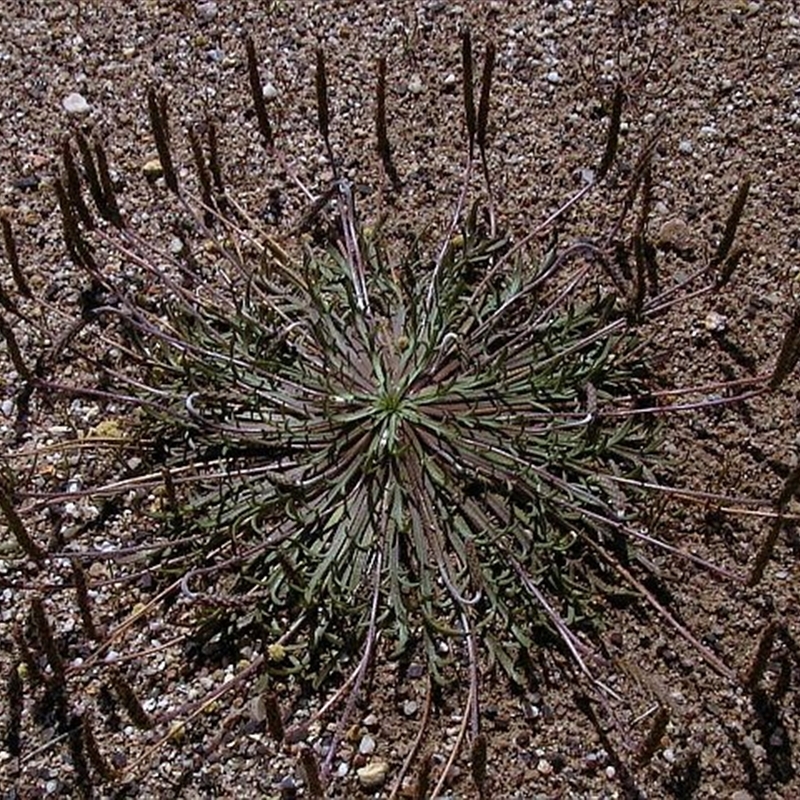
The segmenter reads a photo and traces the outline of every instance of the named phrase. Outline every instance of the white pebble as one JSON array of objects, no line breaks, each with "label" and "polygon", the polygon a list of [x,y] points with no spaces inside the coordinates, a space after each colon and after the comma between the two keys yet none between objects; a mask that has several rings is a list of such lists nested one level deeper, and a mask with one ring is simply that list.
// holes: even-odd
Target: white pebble
[{"label": "white pebble", "polygon": [[537,766],[537,770],[540,774],[545,775],[550,775],[553,771],[553,767],[551,763],[547,760],[543,758],[538,761]]},{"label": "white pebble", "polygon": [[689,140],[682,140],[679,144],[678,149],[681,154],[686,155],[691,155],[693,152],[693,143]]},{"label": "white pebble", "polygon": [[218,10],[218,6],[216,2],[211,1],[209,2],[201,2],[196,7],[196,13],[202,22],[208,22],[213,20],[217,16]]},{"label": "white pebble", "polygon": [[422,81],[419,75],[415,74],[411,76],[408,85],[408,91],[412,94],[421,94],[424,88]]},{"label": "white pebble", "polygon": [[91,111],[91,107],[87,100],[80,93],[72,92],[62,99],[62,106],[67,113],[73,115],[82,116],[87,114]]},{"label": "white pebble", "polygon": [[552,70],[546,74],[546,81],[553,85],[561,84],[562,80],[560,75],[556,70]]},{"label": "white pebble", "polygon": [[406,700],[403,704],[403,714],[406,716],[411,717],[415,715],[418,711],[419,705],[416,701],[412,700]]},{"label": "white pebble", "polygon": [[706,316],[704,320],[704,326],[709,332],[720,333],[725,331],[727,327],[727,318],[723,315],[711,310]]},{"label": "white pebble", "polygon": [[279,94],[277,88],[270,82],[268,82],[263,85],[262,92],[263,96],[266,101],[271,101],[277,98]]}]

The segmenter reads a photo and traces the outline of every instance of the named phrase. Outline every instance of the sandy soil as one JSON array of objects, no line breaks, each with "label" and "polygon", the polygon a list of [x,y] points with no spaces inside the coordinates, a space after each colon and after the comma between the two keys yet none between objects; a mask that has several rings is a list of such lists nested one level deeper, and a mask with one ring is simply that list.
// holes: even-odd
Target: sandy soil
[{"label": "sandy soil", "polygon": [[[388,57],[389,131],[404,188],[391,211],[397,230],[442,226],[457,197],[464,151],[458,31],[469,24],[478,56],[491,38],[498,50],[492,98],[490,164],[499,216],[510,235],[519,236],[558,207],[598,163],[615,82],[626,90],[620,160],[630,164],[643,141],[663,124],[655,162],[655,212],[650,230],[679,236],[681,253],[664,254],[664,280],[674,280],[710,255],[742,175],[750,174],[753,186],[739,239],[749,251],[726,291],[681,304],[654,329],[664,383],[681,387],[769,372],[796,302],[800,244],[797,156],[800,151],[800,16],[792,3],[719,0],[508,2],[183,2],[147,1],[7,2],[0,23],[0,199],[14,227],[21,263],[36,298],[46,296],[52,307],[75,315],[82,279],[65,255],[52,187],[61,136],[77,126],[93,128],[105,139],[127,213],[144,230],[160,237],[162,187],[147,183],[142,167],[156,155],[145,110],[149,85],[168,91],[177,152],[188,162],[188,142],[180,130],[212,114],[219,120],[223,163],[238,200],[256,216],[268,213],[270,193],[287,187],[288,176],[264,158],[250,106],[243,41],[250,33],[262,57],[261,78],[275,90],[270,102],[287,162],[313,191],[324,185],[330,173],[316,128],[313,51],[322,45],[328,57],[333,147],[348,173],[365,184],[363,215],[376,219],[379,164],[372,141],[376,58]],[[800,796],[794,753],[800,732],[797,534],[788,524],[762,582],[753,589],[670,562],[663,566],[680,619],[736,673],[748,669],[761,631],[771,620],[784,624],[757,697],[703,665],[663,622],[630,608],[608,618],[626,679],[616,726],[581,710],[571,675],[559,660],[542,654],[549,680],[523,693],[488,675],[484,682],[483,723],[488,739],[489,798],[785,798]],[[296,766],[298,745],[276,746],[255,721],[248,689],[212,708],[129,773],[123,784],[95,788],[99,797],[311,797]],[[780,391],[718,414],[692,413],[670,418],[665,446],[685,487],[760,500],[768,511],[796,459],[797,381],[790,378]],[[381,663],[362,714],[335,763],[331,797],[388,796],[420,719],[425,684],[412,669]],[[0,789],[6,798],[78,796],[66,744],[55,737],[40,698],[25,694],[21,760],[0,746]],[[765,520],[691,504],[666,503],[655,522],[661,535],[743,575],[769,527]],[[15,621],[24,621],[32,591],[43,591],[65,642],[78,624],[58,588],[68,568],[56,563],[47,576],[19,563],[7,531],[0,525],[0,666],[6,676],[17,658],[10,634]],[[29,428],[21,439],[14,421],[20,378],[0,345],[0,434],[9,453],[69,440],[76,425],[96,425],[98,410],[90,404],[65,408],[34,400]],[[141,696],[181,703],[231,677],[235,665],[207,664],[193,674],[183,673],[179,650],[136,661],[135,686]],[[81,684],[103,748],[132,764],[155,741],[110,713],[98,684]],[[425,740],[437,774],[455,738],[463,696],[455,686],[439,700]],[[589,198],[570,221],[571,236],[591,235],[611,224],[613,186]],[[108,622],[123,619],[127,604],[149,599],[146,585],[114,594],[99,567],[90,577]],[[32,324],[8,315],[24,352],[35,351],[43,325],[56,336],[67,321],[42,317],[35,300],[21,299]],[[654,698],[672,707],[669,724],[651,759],[637,766],[636,749],[646,737]],[[465,752],[439,796],[476,797]],[[370,793],[359,786],[354,768],[381,758],[389,764],[388,777]],[[53,512],[38,517],[42,537],[64,517]],[[128,644],[134,649],[170,632],[149,630]],[[315,704],[286,695],[300,719]],[[88,106],[66,111],[64,98],[77,92]],[[285,215],[297,214],[299,202],[287,191]],[[6,266],[0,277],[8,295],[16,292]],[[145,525],[130,514],[118,526]]]}]

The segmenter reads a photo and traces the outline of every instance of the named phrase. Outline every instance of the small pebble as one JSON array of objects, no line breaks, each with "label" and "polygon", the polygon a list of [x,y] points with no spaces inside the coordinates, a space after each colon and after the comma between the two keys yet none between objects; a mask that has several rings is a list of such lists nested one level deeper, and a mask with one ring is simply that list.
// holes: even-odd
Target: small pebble
[{"label": "small pebble", "polygon": [[424,88],[422,81],[419,75],[415,74],[411,76],[411,77],[407,86],[409,93],[417,95],[422,93]]},{"label": "small pebble", "polygon": [[257,722],[263,722],[267,717],[265,700],[263,694],[260,694],[253,698],[252,698],[249,704],[249,712],[251,719]]},{"label": "small pebble", "polygon": [[218,6],[216,2],[210,1],[212,2],[202,2],[197,4],[196,11],[198,18],[203,22],[210,22],[217,16],[218,10]]},{"label": "small pebble", "polygon": [[785,741],[783,728],[779,727],[774,730],[770,736],[769,740],[769,744],[772,749],[782,748]]},{"label": "small pebble", "polygon": [[357,777],[362,787],[368,789],[373,789],[381,787],[385,781],[389,767],[385,761],[380,760],[376,760],[357,770]]},{"label": "small pebble", "polygon": [[12,417],[15,411],[15,402],[11,399],[5,399],[0,406],[0,411],[4,416],[8,418]]},{"label": "small pebble", "polygon": [[421,664],[411,663],[408,668],[407,674],[410,679],[417,679],[423,676],[425,671],[423,666]]},{"label": "small pebble", "polygon": [[405,716],[412,717],[417,713],[419,706],[418,702],[411,700],[406,700],[403,704],[403,713]]},{"label": "small pebble", "polygon": [[359,753],[363,755],[370,755],[374,753],[376,748],[376,743],[374,738],[371,735],[367,734],[361,738],[359,745]]},{"label": "small pebble", "polygon": [[547,73],[546,78],[547,82],[553,85],[557,85],[561,83],[562,79],[560,75],[555,69]]},{"label": "small pebble", "polygon": [[68,114],[79,116],[83,116],[87,114],[91,111],[91,107],[87,100],[80,93],[72,92],[62,99],[62,106]]},{"label": "small pebble", "polygon": [[270,82],[268,82],[263,85],[262,92],[263,96],[266,101],[271,101],[277,98],[279,93],[276,87]]},{"label": "small pebble", "polygon": [[709,332],[716,333],[721,333],[725,331],[727,327],[727,318],[721,314],[711,311],[706,316],[704,320],[704,326]]},{"label": "small pebble", "polygon": [[351,743],[355,743],[359,738],[361,734],[360,730],[360,726],[357,724],[352,724],[348,729],[345,734],[345,740]]},{"label": "small pebble", "polygon": [[380,725],[379,717],[373,713],[371,713],[364,718],[363,723],[364,727],[372,731],[376,730]]},{"label": "small pebble", "polygon": [[540,774],[545,775],[549,775],[553,772],[553,768],[551,764],[548,760],[544,759],[540,759],[537,764],[537,770]]},{"label": "small pebble", "polygon": [[686,222],[678,218],[672,218],[663,223],[658,232],[656,239],[656,244],[663,249],[671,249],[681,252],[686,252],[691,250],[693,246],[693,240],[691,230]]},{"label": "small pebble", "polygon": [[678,148],[679,152],[683,155],[691,155],[693,152],[693,145],[690,140],[684,139],[679,144]]},{"label": "small pebble", "polygon": [[155,158],[149,160],[143,164],[142,171],[145,177],[149,180],[155,180],[163,175],[163,169],[159,158]]}]

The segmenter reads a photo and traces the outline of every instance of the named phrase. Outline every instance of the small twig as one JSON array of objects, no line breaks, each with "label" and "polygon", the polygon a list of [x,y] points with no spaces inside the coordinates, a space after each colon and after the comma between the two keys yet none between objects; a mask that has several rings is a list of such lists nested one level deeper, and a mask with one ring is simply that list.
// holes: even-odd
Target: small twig
[{"label": "small twig", "polygon": [[[395,800],[402,787],[403,780],[421,747],[430,717],[433,698],[433,679],[429,673],[427,679],[425,702],[419,727],[413,743],[399,771],[388,800]],[[423,758],[417,780],[417,797],[421,800],[425,800],[427,795],[431,764],[431,758]]]},{"label": "small twig", "polygon": [[772,555],[784,522],[784,513],[790,501],[796,494],[800,488],[800,462],[791,471],[785,481],[778,499],[775,505],[776,516],[774,518],[769,531],[756,556],[755,562],[747,582],[750,587],[756,585],[761,581],[766,566]]},{"label": "small twig", "polygon": [[105,212],[105,218],[118,229],[124,228],[124,222],[117,203],[116,196],[116,192],[111,178],[110,171],[105,149],[100,141],[95,138],[94,147],[97,163],[97,167],[104,198]]},{"label": "small twig", "polygon": [[431,752],[427,751],[422,757],[413,790],[412,800],[427,800],[430,786],[430,779],[433,762],[433,757]]},{"label": "small twig", "polygon": [[318,48],[316,52],[316,59],[315,82],[319,130],[323,140],[334,177],[338,179],[338,171],[334,158],[330,138],[330,113],[326,69],[324,52],[322,48]]},{"label": "small twig", "polygon": [[73,713],[69,720],[68,742],[71,760],[76,779],[77,786],[81,797],[88,799],[93,796],[93,782],[84,750],[83,721],[79,715]]},{"label": "small twig", "polygon": [[6,254],[10,265],[13,279],[18,292],[23,296],[28,298],[32,297],[32,293],[22,270],[11,223],[6,213],[0,213],[0,223],[2,226],[3,237]]},{"label": "small twig", "polygon": [[89,188],[96,207],[103,218],[108,218],[108,210],[106,206],[106,200],[102,184],[95,164],[94,157],[90,143],[81,130],[76,131],[76,140],[81,154],[84,171]]},{"label": "small twig", "polygon": [[111,681],[120,702],[125,709],[134,725],[144,730],[150,730],[154,725],[153,719],[144,709],[130,684],[121,672],[113,671],[111,677]]},{"label": "small twig", "polygon": [[263,697],[267,728],[271,736],[278,742],[282,742],[285,737],[285,731],[282,717],[276,695],[273,693],[266,693]]},{"label": "small twig", "polygon": [[641,233],[637,231],[634,235],[633,240],[633,247],[636,266],[633,303],[633,316],[635,320],[640,319],[646,292],[647,261],[645,254],[645,249],[646,243]]},{"label": "small twig", "polygon": [[[69,198],[60,178],[56,178],[53,184],[62,218],[63,234],[68,254],[73,262],[78,266],[86,270],[94,281],[100,273],[94,260],[90,247],[83,238]],[[101,194],[101,203],[103,203]]]},{"label": "small twig", "polygon": [[21,625],[15,624],[12,630],[12,635],[20,657],[26,669],[28,680],[33,686],[42,684],[46,682],[46,677],[39,664],[38,660],[32,651],[26,639]]},{"label": "small twig", "polygon": [[5,733],[5,746],[12,757],[19,757],[21,750],[21,723],[24,704],[24,687],[20,672],[21,664],[12,661],[9,666],[8,677],[6,683],[6,693],[8,713],[8,720]]},{"label": "small twig", "polygon": [[252,38],[248,36],[245,41],[250,88],[259,129],[266,147],[271,149],[274,145],[273,131],[266,108],[262,83],[259,75],[257,54]]},{"label": "small twig", "polygon": [[481,89],[478,112],[476,130],[476,140],[481,152],[485,150],[487,142],[488,128],[488,120],[492,75],[495,63],[495,58],[496,52],[494,43],[490,41],[487,45],[484,58],[484,64],[481,83]]},{"label": "small twig", "polygon": [[794,368],[800,358],[800,305],[795,310],[783,340],[776,364],[769,382],[769,389],[777,389]]},{"label": "small twig", "polygon": [[69,731],[55,736],[34,750],[26,753],[21,759],[21,764],[30,763],[62,742],[68,739],[69,735]]},{"label": "small twig", "polygon": [[473,740],[470,757],[471,765],[471,775],[479,794],[481,800],[486,797],[487,765],[487,738],[485,734],[479,733]]},{"label": "small twig", "polygon": [[82,621],[87,635],[92,639],[96,641],[100,638],[98,630],[94,622],[85,574],[79,558],[72,558],[71,562],[73,578],[76,593],[76,597]]},{"label": "small twig", "polygon": [[618,84],[615,88],[607,137],[605,150],[597,171],[597,181],[602,180],[608,172],[614,160],[618,149],[622,110],[624,98],[624,93],[622,87]]},{"label": "small twig", "polygon": [[449,778],[451,770],[460,751],[472,716],[471,693],[465,705],[460,724],[456,737],[448,758],[443,768],[440,776],[430,796],[430,800],[436,800]]},{"label": "small twig", "polygon": [[764,674],[773,648],[775,637],[781,626],[773,619],[762,630],[756,649],[749,667],[742,677],[742,683],[748,690],[752,691],[756,689]]},{"label": "small twig", "polygon": [[392,159],[391,149],[388,137],[386,113],[386,58],[381,56],[378,60],[378,73],[376,93],[376,127],[377,147],[385,173],[394,187],[398,187],[400,183],[399,176]]},{"label": "small twig", "polygon": [[215,215],[213,214],[214,202],[212,187],[212,175],[206,162],[198,134],[195,128],[189,128],[189,140],[192,153],[200,184],[201,192],[201,201],[206,210],[204,216],[205,225],[210,228],[214,225]]},{"label": "small twig", "polygon": [[310,797],[320,800],[324,797],[324,788],[319,769],[317,759],[313,751],[310,747],[305,746],[300,749],[300,759],[306,779],[306,783]]},{"label": "small twig", "polygon": [[496,233],[496,217],[494,205],[494,198],[486,151],[488,128],[488,120],[492,74],[495,63],[495,48],[494,43],[490,41],[486,47],[476,128],[476,139],[480,152],[483,175],[487,190],[490,236],[494,237]]},{"label": "small twig", "polygon": [[87,668],[97,663],[112,644],[140,619],[148,613],[166,598],[177,591],[180,587],[181,579],[177,579],[160,592],[147,603],[137,608],[107,636],[105,640],[92,655],[85,659],[82,668]]},{"label": "small twig", "polygon": [[472,51],[471,36],[469,28],[465,27],[462,32],[462,76],[465,117],[468,139],[469,154],[473,154],[476,132],[476,119],[474,97]]},{"label": "small twig", "polygon": [[[163,735],[141,755],[124,767],[123,774],[129,775],[142,764],[149,760],[165,743],[175,736],[177,730],[183,729],[192,721],[203,713],[234,687],[239,685],[244,679],[261,668],[265,659],[263,655],[253,660],[250,664],[233,678],[209,693],[188,717],[173,725],[167,733]],[[174,718],[172,714],[167,720]]]},{"label": "small twig", "polygon": [[36,632],[37,639],[46,656],[55,683],[64,685],[65,679],[65,666],[44,608],[43,600],[40,596],[36,595],[31,598],[31,621]]},{"label": "small twig", "polygon": [[740,182],[734,202],[726,222],[722,238],[714,255],[709,263],[712,269],[717,267],[723,263],[731,250],[747,199],[751,184],[751,176],[744,176]]},{"label": "small twig", "polygon": [[721,265],[720,273],[717,282],[717,287],[722,287],[728,284],[734,272],[743,258],[748,252],[745,247],[737,247],[732,249]]},{"label": "small twig", "polygon": [[87,230],[92,230],[94,226],[94,220],[82,194],[80,176],[74,158],[69,138],[65,137],[62,141],[62,160],[68,197],[78,216]]},{"label": "small twig", "polygon": [[81,718],[81,723],[83,735],[83,741],[84,749],[91,765],[100,775],[105,780],[109,781],[114,779],[117,773],[114,768],[104,756],[101,750],[94,734],[92,722],[90,714],[86,713]]},{"label": "small twig", "polygon": [[209,157],[209,166],[213,179],[215,189],[219,195],[224,195],[225,190],[220,162],[218,137],[215,124],[210,118],[206,122],[206,134]]},{"label": "small twig", "polygon": [[374,584],[369,625],[360,660],[355,675],[354,684],[339,720],[325,759],[323,763],[322,774],[326,777],[330,772],[332,762],[347,723],[351,717],[360,694],[362,685],[366,677],[374,655],[376,637],[377,633],[377,620],[380,596],[382,564],[382,554],[379,552],[374,570]]},{"label": "small twig", "polygon": [[179,191],[179,186],[171,155],[167,111],[166,95],[159,96],[153,86],[148,91],[147,99],[150,122],[166,185],[176,195]]},{"label": "small twig", "polygon": [[[0,334],[5,341],[9,356],[14,367],[20,378],[27,382],[31,381],[33,374],[23,357],[13,329],[9,323],[7,323],[1,311],[0,313]],[[6,510],[6,506],[4,504],[1,509]]]},{"label": "small twig", "polygon": [[669,710],[666,706],[661,706],[655,716],[648,734],[639,747],[636,756],[637,763],[641,765],[647,764],[652,758],[661,742],[666,731],[667,726],[670,717]]}]

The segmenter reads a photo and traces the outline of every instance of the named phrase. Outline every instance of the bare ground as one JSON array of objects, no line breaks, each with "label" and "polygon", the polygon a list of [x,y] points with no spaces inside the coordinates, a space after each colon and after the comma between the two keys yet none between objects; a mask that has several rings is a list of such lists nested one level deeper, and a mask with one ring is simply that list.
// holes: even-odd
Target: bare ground
[{"label": "bare ground", "polygon": [[[369,187],[378,185],[372,116],[376,57],[388,57],[390,135],[405,188],[391,211],[398,228],[442,225],[458,194],[464,145],[460,83],[459,30],[469,23],[478,54],[490,38],[498,48],[492,99],[490,163],[499,215],[510,233],[519,236],[558,207],[598,162],[614,84],[620,82],[627,96],[620,159],[629,161],[658,124],[663,125],[655,168],[656,213],[652,227],[677,219],[688,256],[664,256],[665,280],[674,280],[709,253],[743,174],[754,182],[740,237],[749,252],[726,292],[682,304],[653,332],[666,354],[658,366],[666,382],[680,387],[769,371],[796,301],[800,239],[796,161],[800,136],[800,18],[790,2],[461,2],[217,2],[9,2],[0,22],[0,192],[15,229],[20,259],[35,294],[74,314],[81,280],[64,254],[52,186],[60,138],[75,125],[92,125],[106,140],[128,212],[146,230],[153,222],[141,214],[162,196],[142,176],[142,166],[155,155],[144,100],[148,84],[167,89],[175,130],[214,114],[221,122],[224,167],[242,204],[259,215],[288,178],[265,160],[250,111],[243,37],[252,34],[262,56],[262,76],[278,92],[271,104],[287,159],[312,189],[326,185],[327,167],[316,127],[313,73],[315,47],[324,46],[328,58],[334,149],[349,173]],[[736,673],[748,669],[761,630],[773,620],[787,627],[771,655],[761,694],[754,697],[701,663],[664,623],[629,609],[608,623],[627,679],[616,725],[581,710],[572,677],[561,661],[541,654],[548,680],[524,693],[489,674],[484,678],[483,725],[488,737],[489,796],[500,798],[788,798],[800,795],[794,763],[798,736],[798,539],[787,524],[762,582],[753,589],[668,562],[664,567],[681,620]],[[296,746],[278,747],[252,724],[247,691],[236,701],[225,699],[130,771],[123,786],[97,788],[97,797],[308,797],[295,770]],[[689,413],[673,420],[664,443],[687,488],[763,500],[768,510],[796,459],[797,380],[789,380],[778,393],[716,415]],[[362,796],[353,768],[371,759],[389,763],[388,778],[373,796],[387,798],[424,708],[424,683],[414,671],[391,663],[380,666],[361,720],[333,767],[348,774],[332,782],[331,797]],[[663,510],[658,530],[698,553],[744,575],[769,527],[765,520],[670,502]],[[76,792],[70,759],[31,696],[25,696],[21,760],[0,749],[0,785],[5,797],[67,797]],[[12,404],[20,379],[3,350],[2,433],[8,451],[61,442],[98,419],[90,405],[63,409],[34,401],[28,433],[19,441]],[[167,650],[137,663],[135,688],[144,698],[178,704],[225,679],[235,664],[183,675],[178,655]],[[15,659],[11,626],[24,618],[32,589],[44,586],[41,576],[17,565],[7,532],[0,564],[0,664],[6,675]],[[132,764],[148,749],[147,737],[126,724],[103,721],[103,694],[90,681],[84,688],[102,746]],[[463,696],[455,686],[438,700],[425,742],[440,769],[458,729]],[[107,623],[121,620],[130,605],[150,599],[144,586],[120,596],[102,585],[106,572],[90,575]],[[635,753],[649,731],[649,718],[637,721],[657,701],[672,708],[669,724],[650,761],[637,767]],[[609,197],[591,197],[572,219],[575,236],[603,230],[610,218]],[[475,797],[464,753],[441,795]],[[67,115],[61,103],[70,92],[79,92],[91,106],[85,116]],[[75,611],[55,599],[51,612],[68,638]],[[14,323],[22,348],[36,344],[23,321]],[[375,741],[374,754],[355,754],[367,734]],[[169,632],[146,630],[138,644],[167,637]],[[44,514],[40,536],[60,522]],[[65,567],[55,564],[50,588],[58,584]],[[294,707],[301,717],[312,700],[299,699]],[[64,463],[44,460],[44,469],[64,470]],[[129,514],[118,526],[145,524]],[[13,280],[4,270],[3,286],[13,294]],[[186,138],[177,136],[176,147],[186,155]],[[224,736],[225,719],[236,736]]]}]

